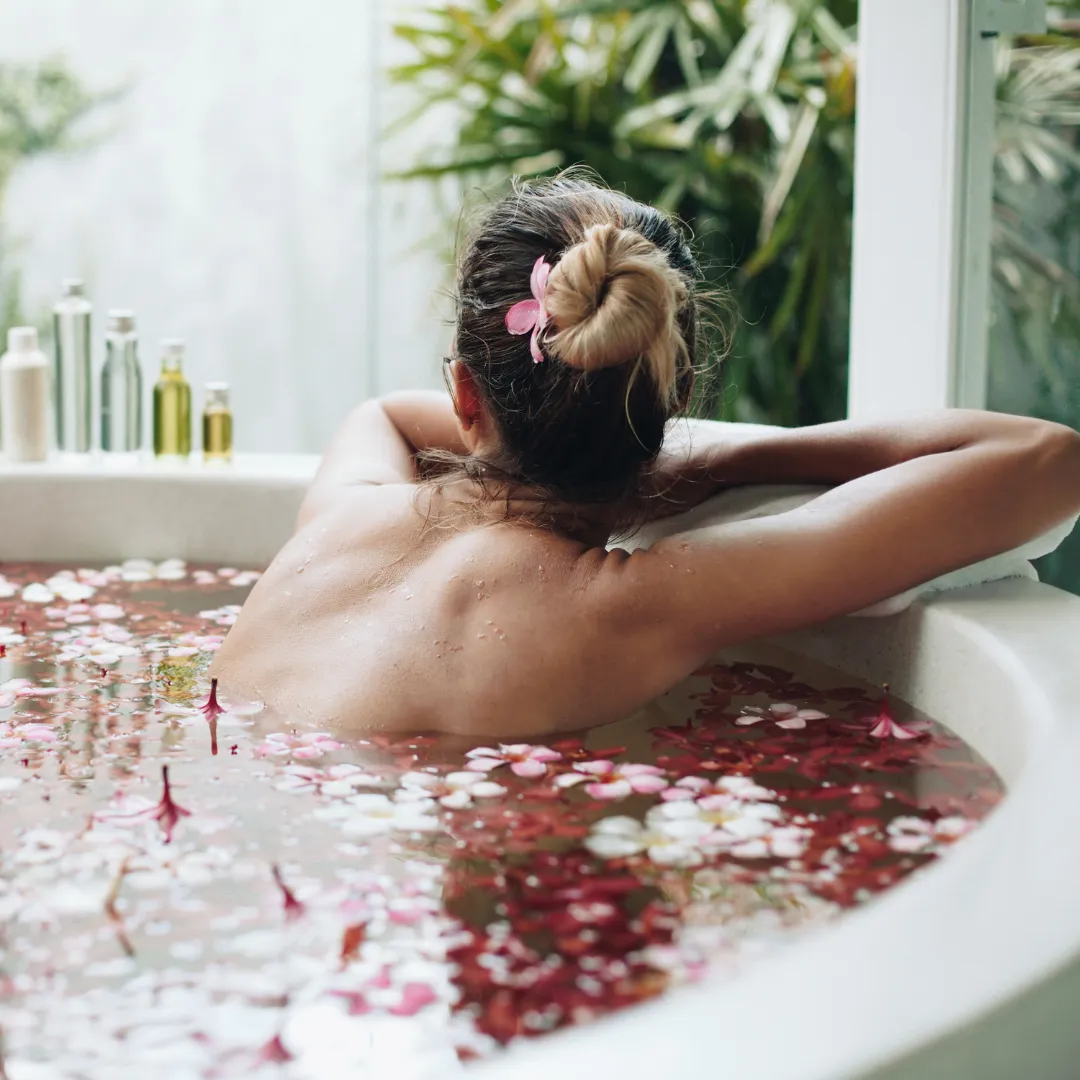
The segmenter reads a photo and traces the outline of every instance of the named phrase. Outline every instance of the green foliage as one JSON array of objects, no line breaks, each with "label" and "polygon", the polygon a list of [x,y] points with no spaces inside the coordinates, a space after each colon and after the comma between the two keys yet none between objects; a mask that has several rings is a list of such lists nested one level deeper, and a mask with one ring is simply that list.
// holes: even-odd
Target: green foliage
[{"label": "green foliage", "polygon": [[451,174],[488,186],[511,175],[536,176],[575,164],[586,164],[613,186],[677,214],[690,224],[711,280],[729,288],[740,317],[728,366],[727,414],[737,419],[800,423],[843,415],[845,406],[853,151],[854,53],[847,26],[855,20],[855,0],[469,0],[434,6],[395,30],[415,50],[415,59],[392,73],[419,88],[423,102],[407,122],[434,104],[452,103],[461,121],[457,142],[446,155],[409,170],[407,176],[435,178]]},{"label": "green foliage", "polygon": [[[396,30],[415,55],[392,73],[418,90],[421,102],[404,124],[436,104],[456,112],[460,125],[454,146],[404,175],[435,178],[451,175],[490,187],[514,173],[529,177],[584,162],[615,187],[677,213],[692,226],[712,280],[728,287],[741,317],[727,365],[727,417],[792,424],[836,418],[845,412],[855,92],[854,31],[856,0],[459,0],[432,5]],[[1067,234],[1062,216],[1080,221],[1070,190],[1080,166],[1071,127],[1077,123],[1075,42],[1067,20],[1061,32],[1002,49],[994,272],[998,322],[1018,343],[1031,336],[1027,360],[1043,365],[1045,380],[1077,396],[1080,379],[1073,377],[1080,331],[1076,262],[1057,249]],[[1073,368],[1058,368],[1043,346],[1048,332],[1072,346]],[[1069,407],[1074,424],[1080,413],[1078,401]]]},{"label": "green foliage", "polygon": [[[1019,43],[1020,48],[1001,48],[998,57],[998,134],[993,274],[995,320],[990,342],[988,405],[994,409],[1031,415],[1080,427],[1080,164],[1077,138],[1080,127],[1080,42],[1073,35],[1080,33],[1076,22],[1058,24],[1071,30]],[[1080,594],[1080,533],[1076,533],[1056,552],[1039,562],[1042,579]]]}]

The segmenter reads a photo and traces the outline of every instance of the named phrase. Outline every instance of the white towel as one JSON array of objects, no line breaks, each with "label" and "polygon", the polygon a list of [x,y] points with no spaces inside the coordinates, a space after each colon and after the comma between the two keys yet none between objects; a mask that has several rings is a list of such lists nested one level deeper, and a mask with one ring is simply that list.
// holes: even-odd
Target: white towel
[{"label": "white towel", "polygon": [[[629,540],[617,546],[629,550],[650,547],[662,538],[692,529],[763,517],[786,512],[807,503],[829,489],[823,487],[802,485],[750,485],[727,490],[682,514],[650,523]],[[969,586],[1010,577],[1022,577],[1038,581],[1038,574],[1030,561],[1054,551],[1071,532],[1078,519],[1074,516],[1046,533],[1019,547],[941,576],[894,597],[852,614],[856,616],[885,616],[903,611],[916,599],[935,592]]]}]

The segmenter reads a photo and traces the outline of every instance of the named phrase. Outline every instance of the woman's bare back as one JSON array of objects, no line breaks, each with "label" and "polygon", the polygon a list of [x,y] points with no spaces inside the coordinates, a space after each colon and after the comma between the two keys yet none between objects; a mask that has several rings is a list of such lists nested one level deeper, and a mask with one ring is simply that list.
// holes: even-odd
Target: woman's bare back
[{"label": "woman's bare back", "polygon": [[584,597],[583,544],[521,523],[465,524],[459,516],[434,521],[417,509],[416,485],[361,485],[342,490],[339,502],[304,524],[266,570],[217,656],[213,671],[227,694],[260,700],[280,713],[369,730],[443,731],[508,736],[574,729],[619,718],[639,704],[637,691],[626,692],[625,672],[596,666],[597,648]]}]

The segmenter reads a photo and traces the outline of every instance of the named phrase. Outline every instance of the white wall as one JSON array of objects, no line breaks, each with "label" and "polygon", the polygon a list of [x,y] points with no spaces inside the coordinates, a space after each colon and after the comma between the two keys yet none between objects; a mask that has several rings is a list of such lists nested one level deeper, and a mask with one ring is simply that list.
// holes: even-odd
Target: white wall
[{"label": "white wall", "polygon": [[[90,87],[131,86],[124,100],[102,115],[116,130],[89,152],[34,160],[14,176],[5,207],[5,226],[20,240],[25,299],[30,310],[52,303],[61,277],[84,276],[95,304],[98,349],[107,307],[132,307],[137,312],[145,370],[156,371],[159,338],[179,335],[189,341],[189,374],[200,402],[202,381],[223,378],[232,382],[239,449],[319,450],[352,404],[371,391],[437,382],[446,331],[439,321],[434,296],[444,272],[426,241],[440,225],[430,191],[419,185],[375,184],[374,130],[405,106],[401,90],[386,87],[376,71],[389,50],[385,27],[400,0],[182,0],[6,0],[0,7],[0,55],[12,61],[60,54]],[[380,149],[383,167],[402,167],[431,134],[435,118],[422,130]],[[383,40],[373,49],[372,27],[381,24]]]}]

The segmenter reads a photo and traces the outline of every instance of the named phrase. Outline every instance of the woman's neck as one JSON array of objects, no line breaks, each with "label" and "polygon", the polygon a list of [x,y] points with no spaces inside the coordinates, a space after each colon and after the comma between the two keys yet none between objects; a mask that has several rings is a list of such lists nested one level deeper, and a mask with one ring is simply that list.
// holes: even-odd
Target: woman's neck
[{"label": "woman's neck", "polygon": [[439,487],[441,496],[451,513],[463,510],[480,522],[489,523],[515,521],[555,532],[590,547],[606,547],[619,521],[618,508],[608,504],[575,503],[553,499],[550,494],[528,486],[495,479],[464,477]]}]

